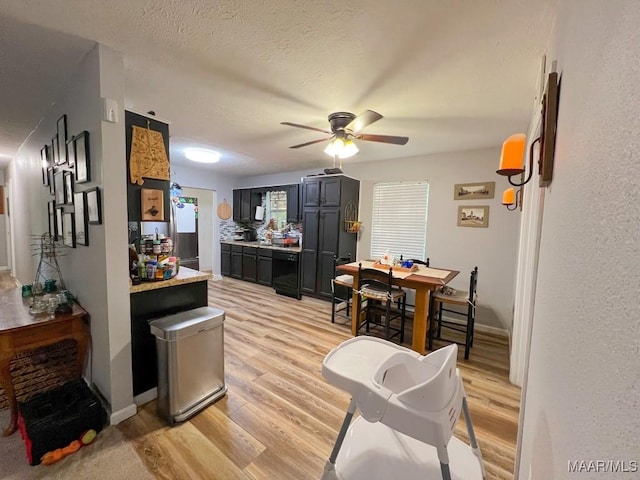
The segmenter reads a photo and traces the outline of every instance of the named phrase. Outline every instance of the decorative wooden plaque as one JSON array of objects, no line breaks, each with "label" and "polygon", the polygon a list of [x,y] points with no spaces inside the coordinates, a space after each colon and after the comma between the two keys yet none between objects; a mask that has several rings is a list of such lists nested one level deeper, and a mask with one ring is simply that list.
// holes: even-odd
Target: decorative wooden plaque
[{"label": "decorative wooden plaque", "polygon": [[163,191],[158,189],[151,189],[141,188],[141,221],[154,221],[161,222],[165,221],[164,212],[164,202]]},{"label": "decorative wooden plaque", "polygon": [[130,156],[130,181],[139,185],[144,183],[143,177],[164,180],[170,180],[170,167],[168,157],[166,152],[162,133],[157,131],[152,130],[148,127],[144,128],[136,126],[132,126],[132,140]]}]

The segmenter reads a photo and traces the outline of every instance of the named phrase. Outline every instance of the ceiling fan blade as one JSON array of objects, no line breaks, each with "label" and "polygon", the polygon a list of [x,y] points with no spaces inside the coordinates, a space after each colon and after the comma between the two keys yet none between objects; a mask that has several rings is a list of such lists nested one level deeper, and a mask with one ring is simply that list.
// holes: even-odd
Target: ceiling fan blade
[{"label": "ceiling fan blade", "polygon": [[332,132],[325,130],[319,128],[302,125],[289,122],[281,122],[282,125],[285,125],[300,128],[316,131],[322,132],[330,135]]},{"label": "ceiling fan blade", "polygon": [[322,142],[328,141],[333,137],[329,137],[327,138],[321,139],[308,142],[296,145],[289,147],[290,148],[298,148],[303,147],[314,144]]},{"label": "ceiling fan blade", "polygon": [[392,136],[385,135],[365,134],[361,134],[357,135],[354,135],[355,138],[361,140],[377,142],[393,144],[400,145],[404,145],[408,142],[409,138],[408,137]]},{"label": "ceiling fan blade", "polygon": [[360,114],[349,123],[345,128],[345,130],[349,130],[354,133],[356,133],[360,131],[367,126],[383,118],[381,114],[371,110],[367,110]]}]

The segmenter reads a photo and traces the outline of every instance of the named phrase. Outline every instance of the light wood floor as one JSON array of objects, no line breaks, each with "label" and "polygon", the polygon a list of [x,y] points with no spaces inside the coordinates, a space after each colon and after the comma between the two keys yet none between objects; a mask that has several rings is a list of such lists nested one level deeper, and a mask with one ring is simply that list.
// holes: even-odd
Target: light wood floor
[{"label": "light wood floor", "polygon": [[[351,336],[349,325],[330,324],[330,303],[306,297],[299,301],[274,294],[273,289],[224,277],[220,282],[209,282],[209,305],[225,309],[225,363],[228,392],[224,398],[190,420],[176,427],[169,427],[155,415],[155,402],[147,403],[138,414],[117,427],[134,443],[138,453],[150,471],[159,479],[229,479],[281,480],[319,479],[334,442],[349,401],[348,394],[328,384],[321,375],[321,363],[327,352]],[[463,376],[474,426],[484,456],[488,479],[512,479],[520,395],[520,389],[508,383],[508,346],[505,338],[478,333],[469,362],[459,358],[459,367]],[[456,435],[466,441],[464,422],[460,419]]]}]

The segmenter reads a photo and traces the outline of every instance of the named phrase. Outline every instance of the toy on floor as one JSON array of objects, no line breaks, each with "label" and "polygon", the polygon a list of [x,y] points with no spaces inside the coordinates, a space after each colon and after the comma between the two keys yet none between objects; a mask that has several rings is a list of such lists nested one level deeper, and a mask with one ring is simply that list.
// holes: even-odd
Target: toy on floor
[{"label": "toy on floor", "polygon": [[63,458],[76,452],[81,448],[90,444],[95,440],[97,433],[95,430],[91,429],[83,433],[78,440],[72,441],[68,446],[45,453],[41,458],[41,465],[50,465],[57,462]]}]

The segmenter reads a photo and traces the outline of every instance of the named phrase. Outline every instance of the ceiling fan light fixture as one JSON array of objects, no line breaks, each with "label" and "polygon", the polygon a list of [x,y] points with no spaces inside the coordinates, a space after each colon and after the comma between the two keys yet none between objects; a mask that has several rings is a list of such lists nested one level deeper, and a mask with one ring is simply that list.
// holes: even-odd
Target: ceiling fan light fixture
[{"label": "ceiling fan light fixture", "polygon": [[187,148],[184,152],[186,158],[192,161],[202,163],[216,163],[220,160],[221,154],[218,152],[211,150],[199,148]]},{"label": "ceiling fan light fixture", "polygon": [[335,137],[327,146],[324,151],[328,155],[333,157],[337,157],[343,159],[348,158],[353,156],[359,152],[359,150],[355,143],[350,139],[345,141],[340,137]]}]

